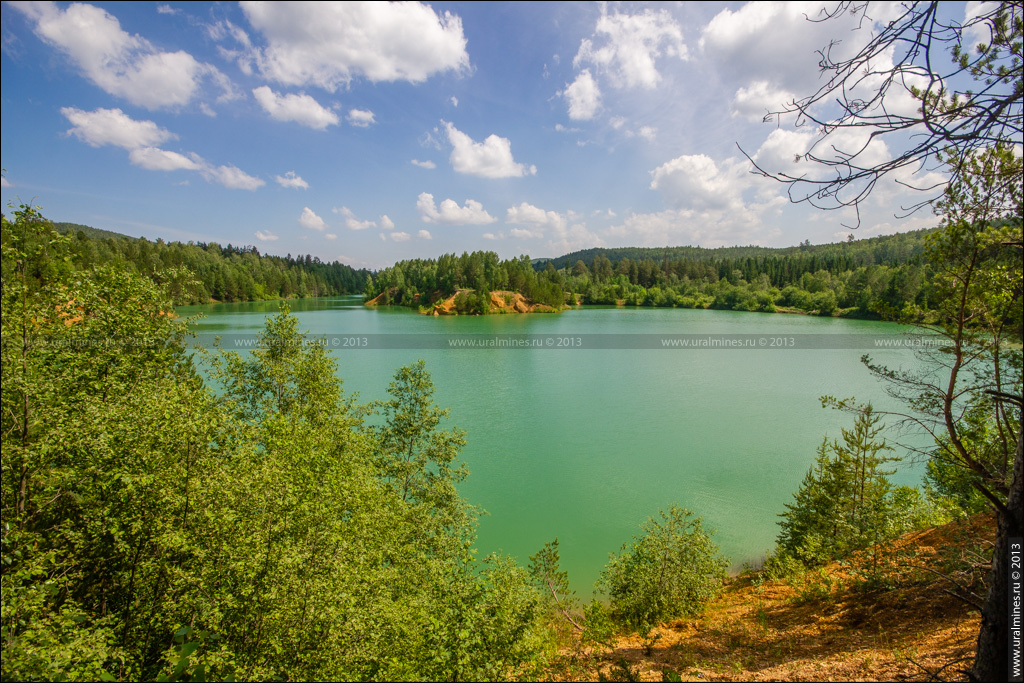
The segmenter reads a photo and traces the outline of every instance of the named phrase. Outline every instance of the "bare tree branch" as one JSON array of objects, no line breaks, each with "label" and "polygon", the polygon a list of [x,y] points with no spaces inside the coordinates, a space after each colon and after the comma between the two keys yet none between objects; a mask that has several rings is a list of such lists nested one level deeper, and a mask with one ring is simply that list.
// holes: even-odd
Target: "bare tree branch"
[{"label": "bare tree branch", "polygon": [[[879,28],[853,57],[837,57],[838,40],[819,50],[819,68],[826,81],[814,92],[765,115],[765,120],[778,122],[790,115],[798,128],[813,128],[818,137],[800,158],[825,170],[825,178],[806,173],[797,175],[766,168],[740,147],[752,165],[753,173],[786,184],[791,203],[807,203],[825,210],[852,208],[857,214],[855,229],[860,226],[860,207],[885,175],[924,194],[922,200],[902,209],[904,217],[923,208],[939,197],[944,183],[927,182],[919,189],[897,174],[911,175],[939,168],[942,157],[954,149],[958,158],[998,143],[1019,143],[1024,133],[1021,75],[1021,24],[1023,12],[1020,2],[1002,2],[963,22],[945,18],[940,2],[911,2],[896,19]],[[877,24],[868,16],[869,2],[840,2],[808,21],[824,22],[850,13],[860,18],[859,31],[869,31]],[[834,144],[834,132],[860,129],[869,133],[858,149],[841,149]],[[879,140],[897,152],[886,161],[875,163],[866,151]],[[893,109],[894,100],[909,97],[919,104],[914,113]],[[976,32],[987,34],[987,42],[979,46],[965,43]],[[962,174],[961,163],[948,169],[950,182]]]}]

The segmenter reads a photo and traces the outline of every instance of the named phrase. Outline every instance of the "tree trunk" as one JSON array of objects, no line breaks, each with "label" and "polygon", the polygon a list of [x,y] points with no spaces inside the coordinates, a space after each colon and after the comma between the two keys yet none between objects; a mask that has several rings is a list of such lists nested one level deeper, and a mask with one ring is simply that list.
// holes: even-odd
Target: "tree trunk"
[{"label": "tree trunk", "polygon": [[1009,681],[1009,625],[1008,621],[1009,581],[1009,556],[1008,539],[1022,537],[1022,513],[1024,509],[1024,480],[1022,448],[1024,441],[1024,428],[1018,435],[1010,492],[1004,509],[997,512],[997,531],[989,583],[990,587],[981,614],[982,619],[978,640],[975,660],[969,676],[972,681]]}]

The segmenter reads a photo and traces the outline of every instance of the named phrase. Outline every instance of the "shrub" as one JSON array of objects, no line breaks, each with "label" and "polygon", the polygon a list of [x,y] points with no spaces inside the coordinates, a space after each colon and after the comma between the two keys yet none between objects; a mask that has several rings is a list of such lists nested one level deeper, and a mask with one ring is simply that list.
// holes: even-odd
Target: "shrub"
[{"label": "shrub", "polygon": [[708,532],[704,530],[702,519],[687,510],[672,505],[667,513],[662,511],[658,519],[652,518],[641,526],[642,536],[623,546],[619,554],[611,557],[598,582],[598,588],[608,593],[613,614],[617,621],[639,631],[646,631],[657,624],[674,618],[699,614],[707,603],[719,594],[727,563]]}]

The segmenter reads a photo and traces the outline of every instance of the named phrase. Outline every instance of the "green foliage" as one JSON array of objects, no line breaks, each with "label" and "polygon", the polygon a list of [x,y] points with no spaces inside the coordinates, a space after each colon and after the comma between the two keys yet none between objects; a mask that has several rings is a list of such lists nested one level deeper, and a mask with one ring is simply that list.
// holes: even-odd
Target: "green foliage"
[{"label": "green foliage", "polygon": [[781,514],[778,553],[798,560],[808,566],[847,556],[851,552],[902,532],[902,527],[890,523],[891,508],[897,503],[907,504],[906,493],[892,498],[892,487],[887,477],[894,471],[883,469],[885,465],[899,459],[886,454],[893,449],[877,439],[883,427],[869,405],[856,418],[853,429],[842,429],[842,442],[825,440],[820,448],[814,465],[808,472],[794,496],[794,503],[785,505],[787,511]]},{"label": "green foliage", "polygon": [[470,510],[459,496],[456,487],[468,474],[468,470],[455,461],[465,441],[462,430],[439,430],[440,422],[448,417],[448,411],[436,408],[432,401],[434,385],[421,359],[413,365],[398,369],[388,390],[391,398],[374,406],[384,420],[383,426],[371,428],[368,432],[375,438],[374,453],[382,478],[390,486],[397,498],[417,515],[423,517],[424,531],[436,532],[429,526],[439,524],[440,530],[459,537],[470,528]]},{"label": "green foliage", "polygon": [[68,238],[69,263],[77,270],[87,271],[104,264],[144,275],[165,288],[175,304],[206,303],[212,298],[219,301],[243,301],[323,296],[370,291],[369,273],[364,270],[357,271],[339,262],[325,263],[311,256],[285,257],[261,255],[255,247],[221,246],[215,243],[166,243],[160,239],[153,242],[71,223],[56,223],[53,228]]},{"label": "green foliage", "polygon": [[640,249],[593,249],[533,265],[526,256],[500,262],[493,251],[443,255],[439,258],[402,261],[376,274],[376,287],[365,293],[385,292],[381,303],[426,307],[457,292],[454,309],[461,314],[486,314],[490,291],[511,290],[556,309],[579,298],[586,304],[697,308],[774,312],[779,305],[811,313],[876,318],[881,314],[896,318],[908,311],[926,311],[933,296],[927,269],[917,264],[925,251],[926,230],[827,245],[775,249],[759,247]]},{"label": "green foliage", "polygon": [[661,622],[679,617],[699,614],[707,603],[719,594],[728,562],[721,555],[699,517],[687,510],[673,506],[667,512],[662,511],[657,519],[651,518],[641,526],[642,535],[631,543],[625,544],[617,555],[612,555],[599,580],[598,587],[608,594],[613,615],[622,624],[644,633]]},{"label": "green foliage", "polygon": [[917,488],[899,485],[891,490],[886,501],[887,525],[885,535],[894,538],[908,532],[945,524],[954,518],[949,506]]},{"label": "green foliage", "polygon": [[[1005,498],[1008,490],[1021,414],[1002,402],[993,402],[987,392],[1021,396],[1023,359],[1019,347],[1022,334],[1022,262],[1020,256],[1024,194],[1022,160],[1008,145],[1000,145],[948,162],[965,168],[957,182],[951,184],[935,210],[943,216],[943,228],[928,240],[928,258],[936,264],[935,283],[940,319],[934,330],[949,341],[941,357],[926,359],[947,369],[949,379],[915,396],[911,406],[936,428],[931,429],[937,443],[929,476],[939,492],[947,492],[966,509],[976,509],[977,500],[967,492],[966,485],[987,493],[988,500]],[[957,474],[949,469],[950,464],[968,471]]]},{"label": "green foliage", "polygon": [[528,257],[500,261],[495,252],[464,253],[460,256],[446,254],[436,259],[418,259],[399,262],[375,274],[377,291],[386,292],[385,303],[407,306],[428,306],[455,294],[454,307],[459,314],[481,315],[490,311],[490,292],[508,290],[521,293],[527,299],[559,309],[565,304],[564,276],[553,269],[549,272],[536,273]]},{"label": "green foliage", "polygon": [[138,677],[163,649],[155,637],[166,633],[174,616],[165,608],[175,579],[168,573],[168,560],[184,553],[194,496],[195,465],[209,449],[209,397],[199,385],[182,347],[182,328],[171,320],[169,304],[149,279],[110,267],[84,273],[68,268],[67,243],[31,208],[21,207],[12,224],[3,219],[3,393],[2,500],[4,527],[4,669],[44,658],[56,669],[45,677],[99,677],[101,670],[119,677]]},{"label": "green foliage", "polygon": [[[422,362],[398,371],[387,401],[361,408],[343,393],[333,360],[320,345],[308,342],[287,309],[267,320],[258,348],[246,355],[225,353],[206,360],[219,397],[210,392],[183,344],[184,327],[172,319],[168,287],[120,266],[76,269],[64,239],[35,210],[24,207],[3,222],[2,543],[2,678],[51,680],[382,679],[504,680],[514,675],[537,676],[549,642],[538,595],[525,571],[504,557],[477,561],[471,552],[473,515],[455,488],[467,473],[457,462],[462,432],[439,429],[446,412],[432,405],[433,384]],[[374,425],[363,422],[375,408]]]},{"label": "green foliage", "polygon": [[791,575],[790,582],[795,591],[794,602],[798,604],[827,604],[832,603],[837,582],[828,574],[824,568],[816,568]]},{"label": "green foliage", "polygon": [[[529,557],[528,571],[536,591],[541,597],[541,603],[546,619],[565,640],[571,634],[566,627],[585,637],[584,640],[592,641],[604,634],[603,622],[595,621],[596,630],[588,628],[586,617],[579,614],[579,603],[569,585],[568,574],[560,568],[559,542],[557,538],[553,541],[545,544],[540,551]],[[594,613],[598,621],[602,615]]]},{"label": "green foliage", "polygon": [[230,660],[230,652],[220,646],[220,636],[204,631],[196,631],[191,627],[185,626],[175,631],[173,638],[173,644],[166,654],[167,666],[155,679],[159,682],[167,682],[190,681],[194,682],[213,681],[236,681],[234,668]]},{"label": "green foliage", "polygon": [[681,675],[676,671],[666,667],[662,669],[662,676],[661,680],[666,683],[681,683],[682,681]]},{"label": "green foliage", "polygon": [[281,315],[268,319],[257,346],[250,354],[243,356],[236,352],[224,352],[209,361],[214,367],[213,376],[224,388],[224,397],[240,420],[255,423],[273,416],[296,415],[302,419],[315,422],[325,420],[334,413],[341,398],[341,383],[335,379],[336,364],[327,354],[325,347],[315,339],[308,339],[298,332],[297,319],[291,316],[287,304],[281,304]]},{"label": "green foliage", "polygon": [[[611,277],[613,269],[625,262],[627,271],[631,264],[648,261],[656,267],[667,262],[675,266],[681,263],[714,264],[716,271],[728,273],[738,269],[747,281],[755,280],[751,275],[752,269],[770,273],[774,269],[768,264],[783,265],[782,261],[789,258],[792,265],[798,265],[797,279],[804,272],[814,272],[823,267],[831,271],[878,263],[905,262],[924,251],[921,239],[926,231],[918,231],[889,236],[876,237],[822,245],[811,245],[808,241],[798,246],[783,248],[744,246],[705,248],[693,246],[645,248],[639,247],[610,248],[594,248],[570,253],[550,261],[557,270],[581,261],[584,265],[601,261],[602,281]],[[544,267],[547,262],[541,262],[538,267]]]},{"label": "green foliage", "polygon": [[766,581],[780,581],[787,580],[804,572],[806,568],[802,562],[791,554],[784,552],[779,552],[777,548],[775,552],[768,553],[761,571],[756,576],[755,581],[760,588]]},{"label": "green foliage", "polygon": [[954,462],[935,458],[926,462],[925,486],[930,498],[936,501],[947,501],[963,515],[969,516],[981,513],[988,509],[990,502],[978,489],[983,480],[977,473]]},{"label": "green foliage", "polygon": [[1020,255],[1024,174],[1020,157],[1007,145],[995,145],[976,152],[943,155],[955,177],[935,209],[942,217],[942,227],[926,239],[926,254],[932,274],[934,322],[923,326],[940,343],[919,352],[922,370],[912,373],[866,362],[892,395],[903,400],[910,410],[908,417],[934,440],[926,475],[928,489],[942,505],[943,498],[970,515],[987,505],[1001,511],[1010,488],[1017,436],[1020,432],[1020,414],[1010,401],[992,399],[992,394],[1005,398],[1021,395],[1024,358],[1019,350],[1022,331],[1022,263]]},{"label": "green foliage", "polygon": [[20,534],[5,522],[2,542],[3,586],[2,616],[4,631],[3,680],[114,680],[105,667],[117,664],[111,619],[93,620],[76,603],[65,601],[62,605],[56,602],[60,588],[59,583],[50,578],[55,567],[54,553],[36,554],[23,542]]},{"label": "green foliage", "polygon": [[456,313],[463,315],[484,315],[488,313],[490,309],[490,292],[462,291],[455,298],[453,303]]},{"label": "green foliage", "polygon": [[583,645],[598,645],[607,646],[615,635],[616,629],[614,618],[610,609],[602,600],[594,599],[584,606],[583,611],[584,628],[580,636]]}]

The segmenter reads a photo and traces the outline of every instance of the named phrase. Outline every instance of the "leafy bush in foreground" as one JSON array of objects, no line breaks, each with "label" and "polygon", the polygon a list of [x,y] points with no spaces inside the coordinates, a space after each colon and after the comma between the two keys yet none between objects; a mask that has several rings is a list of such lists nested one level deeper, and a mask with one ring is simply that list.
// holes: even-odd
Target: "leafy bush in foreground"
[{"label": "leafy bush in foreground", "polygon": [[618,555],[612,555],[597,585],[608,594],[613,614],[619,622],[643,632],[666,620],[699,614],[708,602],[719,594],[728,562],[721,554],[710,533],[705,530],[701,519],[688,510],[673,506],[667,512],[662,511],[657,519],[651,518],[641,526],[642,535],[623,546]]}]

